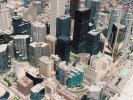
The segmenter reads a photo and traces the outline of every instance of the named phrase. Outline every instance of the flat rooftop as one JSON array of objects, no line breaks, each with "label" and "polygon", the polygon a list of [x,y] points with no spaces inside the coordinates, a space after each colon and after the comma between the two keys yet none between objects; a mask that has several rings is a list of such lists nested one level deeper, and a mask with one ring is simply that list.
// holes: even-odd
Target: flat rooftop
[{"label": "flat rooftop", "polygon": [[18,83],[25,87],[26,87],[32,83],[33,83],[33,81],[27,77],[26,76],[22,78],[17,81]]},{"label": "flat rooftop", "polygon": [[43,56],[39,58],[40,61],[48,63],[54,63],[53,59],[50,58],[46,56]]},{"label": "flat rooftop", "polygon": [[51,35],[47,35],[45,39],[48,40],[55,42],[57,39],[57,38]]},{"label": "flat rooftop", "polygon": [[35,85],[35,86],[31,88],[31,91],[34,93],[40,92],[43,88],[44,89],[45,86],[41,84],[39,84]]},{"label": "flat rooftop", "polygon": [[46,47],[44,46],[50,45],[44,42],[34,42],[28,45],[31,45],[29,46],[35,47],[39,46],[42,47]]},{"label": "flat rooftop", "polygon": [[0,47],[0,52],[4,52],[7,48],[7,45],[5,44],[1,44]]},{"label": "flat rooftop", "polygon": [[102,33],[94,29],[90,31],[89,30],[88,34],[95,35],[100,34],[98,33]]},{"label": "flat rooftop", "polygon": [[32,22],[32,26],[37,27],[42,27],[40,28],[45,27],[47,26],[43,23],[38,21],[37,21],[33,23]]},{"label": "flat rooftop", "polygon": [[28,35],[17,35],[12,38],[16,39],[25,39],[31,37]]}]

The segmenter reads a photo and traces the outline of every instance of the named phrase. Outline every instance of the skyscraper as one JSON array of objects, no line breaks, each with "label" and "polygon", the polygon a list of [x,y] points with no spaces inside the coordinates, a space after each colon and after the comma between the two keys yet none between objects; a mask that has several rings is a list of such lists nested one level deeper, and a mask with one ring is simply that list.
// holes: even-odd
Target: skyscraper
[{"label": "skyscraper", "polygon": [[45,41],[46,33],[46,25],[42,23],[37,21],[37,22],[32,23],[32,38],[34,42],[44,42]]},{"label": "skyscraper", "polygon": [[18,16],[14,16],[12,19],[13,23],[13,28],[15,36],[16,35],[31,35],[31,24],[29,20],[22,20],[22,17]]},{"label": "skyscraper", "polygon": [[99,53],[100,47],[100,33],[102,32],[99,32],[94,29],[95,30],[92,30],[87,33],[86,42],[86,52],[92,54],[90,55],[95,55]]},{"label": "skyscraper", "polygon": [[112,31],[109,41],[109,47],[112,52],[112,56],[115,58],[116,56],[116,59],[119,55],[122,50],[123,52],[124,47],[123,49],[123,43],[125,36],[126,30],[126,26],[119,24],[113,24]]},{"label": "skyscraper", "polygon": [[91,8],[91,1],[93,0],[85,0],[85,7],[90,8]]},{"label": "skyscraper", "polygon": [[51,11],[50,22],[50,34],[54,36],[56,36],[56,18],[60,16],[63,16],[65,13],[65,0],[50,0],[51,7]]},{"label": "skyscraper", "polygon": [[75,16],[75,10],[78,9],[79,9],[80,5],[80,0],[70,0],[70,15],[74,20]]},{"label": "skyscraper", "polygon": [[40,15],[42,11],[42,2],[40,1],[34,1],[33,4],[37,9],[37,15]]},{"label": "skyscraper", "polygon": [[7,70],[7,68],[8,70],[10,66],[9,65],[11,64],[8,63],[9,61],[8,55],[7,46],[6,44],[2,44],[1,46],[0,44],[0,73],[1,73]]},{"label": "skyscraper", "polygon": [[90,22],[94,25],[93,28],[96,28],[98,19],[98,15],[100,4],[100,0],[86,0],[85,5],[86,7],[91,9],[90,20]]},{"label": "skyscraper", "polygon": [[57,25],[56,28],[57,26],[56,31],[56,37],[58,37],[62,35],[64,35],[68,37],[70,37],[71,25],[71,17],[69,16],[62,16],[57,18],[57,23],[56,21]]},{"label": "skyscraper", "polygon": [[89,23],[90,13],[90,9],[88,8],[79,8],[81,9],[77,9],[75,12],[75,16],[74,31],[73,40],[74,52],[77,53],[81,52],[85,50],[86,39],[86,35],[89,30]]},{"label": "skyscraper", "polygon": [[42,74],[46,77],[49,78],[53,76],[54,76],[55,72],[54,71],[54,60],[53,60],[50,58],[46,56],[43,56],[39,58],[39,62],[40,74]]},{"label": "skyscraper", "polygon": [[125,20],[125,24],[127,28],[126,29],[125,37],[124,42],[123,49],[128,48],[131,35],[131,32],[133,20],[132,16],[133,18],[131,11],[130,13],[130,9],[127,13]]},{"label": "skyscraper", "polygon": [[26,60],[29,58],[28,53],[29,55],[28,50],[28,49],[30,42],[30,36],[28,35],[17,35],[13,37],[14,47],[15,57],[16,59],[21,61]]},{"label": "skyscraper", "polygon": [[49,57],[51,55],[50,50],[51,49],[49,44],[48,44],[44,42],[34,42],[30,44],[29,45],[29,61],[32,66],[38,67],[39,65],[39,58],[43,56],[48,56]]},{"label": "skyscraper", "polygon": [[6,6],[6,3],[0,3],[0,30],[6,30],[10,28],[11,26],[10,13],[10,8],[9,10]]},{"label": "skyscraper", "polygon": [[19,25],[23,24],[22,23],[22,17],[18,16],[14,16],[12,19],[13,27],[14,33],[15,35],[20,34]]},{"label": "skyscraper", "polygon": [[109,40],[112,32],[113,23],[120,23],[120,9],[118,8],[113,8],[113,10],[111,12],[111,16],[108,29],[107,36],[107,40]]},{"label": "skyscraper", "polygon": [[69,61],[70,51],[70,42],[71,42],[70,38],[67,37],[62,35],[63,36],[58,37],[57,40],[57,53],[63,62],[64,61]]},{"label": "skyscraper", "polygon": [[55,51],[56,47],[55,49],[56,45],[57,40],[56,37],[55,37],[51,35],[47,35],[45,39],[45,42],[49,44],[51,49],[50,48],[50,53],[53,54],[55,54]]}]

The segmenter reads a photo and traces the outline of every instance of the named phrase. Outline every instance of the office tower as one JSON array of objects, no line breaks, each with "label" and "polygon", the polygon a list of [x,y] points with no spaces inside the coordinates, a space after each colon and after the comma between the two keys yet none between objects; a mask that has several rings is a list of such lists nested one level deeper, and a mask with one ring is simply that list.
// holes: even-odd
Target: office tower
[{"label": "office tower", "polygon": [[17,81],[17,90],[22,93],[22,94],[26,96],[30,94],[31,90],[31,89],[33,86],[33,81],[27,77],[24,77],[18,80]]},{"label": "office tower", "polygon": [[55,51],[56,47],[55,49],[56,41],[57,41],[56,37],[55,37],[51,35],[47,35],[45,39],[45,42],[49,44],[51,48],[50,52],[51,54],[55,54]]},{"label": "office tower", "polygon": [[14,16],[12,19],[13,23],[13,28],[15,36],[16,35],[31,35],[31,24],[29,20],[23,20],[22,17],[18,16]]},{"label": "office tower", "polygon": [[14,52],[13,41],[10,41],[8,44],[8,51],[10,58],[14,58]]},{"label": "office tower", "polygon": [[94,25],[95,30],[96,28],[98,19],[98,15],[100,8],[100,0],[92,0],[91,3],[91,8],[90,6],[91,12],[90,16],[90,20]]},{"label": "office tower", "polygon": [[57,76],[56,76],[58,81],[61,83],[59,84],[66,85],[68,77],[68,73],[70,69],[69,66],[66,65],[66,62],[62,61],[64,62],[60,62],[57,70]]},{"label": "office tower", "polygon": [[98,31],[94,29],[92,30],[87,33],[86,42],[86,52],[92,54],[90,55],[95,55],[99,53],[100,47],[100,33],[102,33]]},{"label": "office tower", "polygon": [[116,57],[117,58],[120,54],[120,52],[122,52],[124,48],[123,47],[123,43],[126,33],[125,35],[126,31],[126,26],[119,24],[113,24],[112,31],[109,41],[109,47],[112,53],[111,55],[114,57],[114,61]]},{"label": "office tower", "polygon": [[53,60],[50,58],[46,56],[43,56],[39,58],[39,64],[40,72],[39,70],[40,74],[41,74],[45,76],[47,78],[49,78],[55,76],[54,67],[54,60]]},{"label": "office tower", "polygon": [[107,36],[107,40],[109,41],[112,31],[113,23],[120,23],[120,9],[118,8],[113,8],[111,12],[111,15],[108,29]]},{"label": "office tower", "polygon": [[33,6],[28,6],[28,8],[26,8],[22,11],[23,17],[24,20],[28,20],[32,23],[36,21],[37,19],[37,8]]},{"label": "office tower", "polygon": [[28,49],[30,42],[30,36],[28,35],[17,35],[13,37],[14,46],[15,58],[20,61],[26,60],[30,57],[28,56],[29,54]]},{"label": "office tower", "polygon": [[91,1],[93,0],[85,0],[85,7],[90,8],[91,8]]},{"label": "office tower", "polygon": [[33,7],[34,5],[37,9],[37,15],[40,15],[42,11],[42,2],[40,1],[34,1],[33,3]]},{"label": "office tower", "polygon": [[23,22],[25,27],[25,31],[27,32],[24,33],[31,36],[31,22],[28,20],[23,20]]},{"label": "office tower", "polygon": [[57,21],[56,24],[57,22],[56,27],[57,27],[56,30],[56,36],[57,38],[62,35],[67,36],[65,37],[70,37],[71,23],[71,17],[69,16],[62,16],[58,18],[57,17]]},{"label": "office tower", "polygon": [[60,57],[57,55],[52,54],[51,57],[54,61],[54,71],[58,71],[57,70],[59,66],[59,64],[61,61]]},{"label": "office tower", "polygon": [[79,8],[81,9],[77,9],[75,12],[75,16],[74,31],[73,40],[74,52],[77,53],[81,52],[85,50],[85,46],[86,42],[85,39],[86,41],[86,35],[89,30],[89,23],[90,13],[90,9],[86,8]]},{"label": "office tower", "polygon": [[75,10],[78,9],[79,9],[80,5],[80,0],[71,0],[70,3],[70,15],[74,20],[75,16]]},{"label": "office tower", "polygon": [[83,83],[84,75],[84,70],[80,68],[81,69],[77,68],[73,68],[68,75],[67,84],[66,82],[67,87],[72,88],[76,87],[80,87]]},{"label": "office tower", "polygon": [[39,65],[38,66],[39,62],[39,58],[43,56],[48,56],[49,57],[51,55],[50,50],[51,49],[49,44],[42,42],[34,42],[30,44],[29,45],[29,63],[33,66],[38,67]]},{"label": "office tower", "polygon": [[22,22],[22,17],[18,16],[14,16],[12,19],[13,26],[13,30],[15,35],[20,34],[19,27],[20,24],[21,26]]},{"label": "office tower", "polygon": [[5,44],[1,44],[0,47],[0,73],[2,73],[8,70],[10,66],[9,61],[8,53],[7,49],[7,45]]},{"label": "office tower", "polygon": [[37,21],[37,22],[32,23],[32,38],[34,42],[44,42],[45,41],[46,33],[46,25],[42,23]]},{"label": "office tower", "polygon": [[23,0],[24,6],[27,7],[28,7],[29,2],[30,4],[29,0]]},{"label": "office tower", "polygon": [[125,20],[125,24],[127,28],[126,29],[125,37],[123,47],[123,49],[125,49],[129,47],[129,43],[131,36],[131,34],[132,30],[131,32],[132,28],[133,19],[132,16],[133,18],[131,11],[130,13],[130,9],[127,13]]},{"label": "office tower", "polygon": [[70,51],[70,42],[71,42],[70,38],[69,38],[65,36],[60,36],[57,40],[57,53],[61,59],[63,61],[67,61],[68,62],[69,61]]},{"label": "office tower", "polygon": [[88,65],[90,60],[90,54],[88,53],[79,53],[78,56],[77,54],[75,58],[76,62],[76,63],[81,62],[82,62]]},{"label": "office tower", "polygon": [[11,26],[10,13],[10,8],[9,10],[6,6],[6,3],[1,3],[0,6],[0,30],[6,30],[10,28]]},{"label": "office tower", "polygon": [[50,6],[51,10],[50,23],[50,34],[54,36],[56,36],[56,18],[60,16],[63,16],[65,13],[65,0],[52,0],[50,1],[51,7]]}]

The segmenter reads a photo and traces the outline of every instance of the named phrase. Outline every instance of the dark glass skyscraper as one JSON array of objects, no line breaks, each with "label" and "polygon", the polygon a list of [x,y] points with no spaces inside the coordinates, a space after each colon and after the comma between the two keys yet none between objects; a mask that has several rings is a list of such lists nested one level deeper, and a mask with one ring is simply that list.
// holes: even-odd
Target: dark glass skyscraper
[{"label": "dark glass skyscraper", "polygon": [[78,9],[79,9],[80,5],[80,0],[70,0],[70,15],[74,20],[75,14],[75,10]]},{"label": "dark glass skyscraper", "polygon": [[85,50],[86,39],[86,35],[89,30],[89,23],[90,13],[90,9],[88,8],[81,8],[75,11],[75,16],[74,31],[73,40],[74,52],[77,53],[81,52]]},{"label": "dark glass skyscraper", "polygon": [[87,33],[86,42],[86,52],[92,54],[90,55],[95,55],[99,53],[100,47],[100,33],[102,33],[95,30],[92,30]]},{"label": "dark glass skyscraper", "polygon": [[22,17],[18,16],[14,16],[12,19],[13,27],[14,33],[15,35],[20,34],[19,27],[20,24],[21,26],[22,22]]},{"label": "dark glass skyscraper", "polygon": [[57,19],[57,23],[56,28],[57,26],[56,31],[56,37],[58,37],[62,35],[67,36],[65,37],[70,37],[71,23],[71,17],[69,16],[62,16],[58,18]]},{"label": "dark glass skyscraper", "polygon": [[96,28],[97,25],[98,15],[100,4],[100,0],[85,0],[85,5],[86,7],[91,9],[90,20],[90,21],[93,25],[94,23],[93,28]]},{"label": "dark glass skyscraper", "polygon": [[64,61],[69,61],[70,51],[70,42],[71,42],[70,38],[67,37],[62,35],[63,36],[58,37],[57,42],[57,53],[63,62]]},{"label": "dark glass skyscraper", "polygon": [[31,35],[31,25],[30,21],[26,20],[22,20],[22,17],[18,16],[14,16],[12,19],[13,23],[13,28],[15,36],[16,35],[21,35],[19,34],[24,35]]}]

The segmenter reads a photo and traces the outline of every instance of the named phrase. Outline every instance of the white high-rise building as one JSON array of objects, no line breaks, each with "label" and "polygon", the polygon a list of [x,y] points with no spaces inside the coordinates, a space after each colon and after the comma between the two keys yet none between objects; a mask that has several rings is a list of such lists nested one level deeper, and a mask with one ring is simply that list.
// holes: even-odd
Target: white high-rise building
[{"label": "white high-rise building", "polygon": [[6,30],[11,27],[11,21],[10,18],[11,20],[10,13],[10,9],[7,8],[5,3],[1,3],[0,6],[0,30]]},{"label": "white high-rise building", "polygon": [[111,35],[113,24],[114,23],[120,23],[120,17],[121,13],[119,8],[114,8],[111,13],[111,16],[109,24],[107,36],[107,40],[109,40]]},{"label": "white high-rise building", "polygon": [[51,14],[50,18],[51,16],[50,21],[50,34],[54,36],[56,36],[56,18],[60,16],[63,16],[65,13],[65,1],[67,0],[50,0],[51,8]]},{"label": "white high-rise building", "polygon": [[42,74],[46,77],[48,78],[52,77],[55,73],[54,72],[54,60],[53,60],[50,58],[46,56],[42,56],[44,57],[39,58],[39,64],[40,70],[40,74]]},{"label": "white high-rise building", "polygon": [[34,42],[30,44],[29,47],[29,52],[30,50],[29,55],[29,61],[32,66],[38,67],[39,62],[39,58],[43,56],[50,56],[51,55],[50,50],[50,45],[44,42]]},{"label": "white high-rise building", "polygon": [[32,38],[34,42],[44,42],[45,41],[46,33],[46,25],[42,23],[37,21],[37,22],[32,23]]},{"label": "white high-rise building", "polygon": [[45,42],[49,44],[50,44],[51,48],[51,52],[50,50],[51,54],[55,54],[55,49],[56,41],[57,41],[56,37],[49,35],[47,35],[45,39]]},{"label": "white high-rise building", "polygon": [[24,60],[24,59],[28,59],[28,48],[30,41],[30,36],[28,35],[17,35],[13,37],[14,47],[15,51],[15,55],[16,57]]}]

